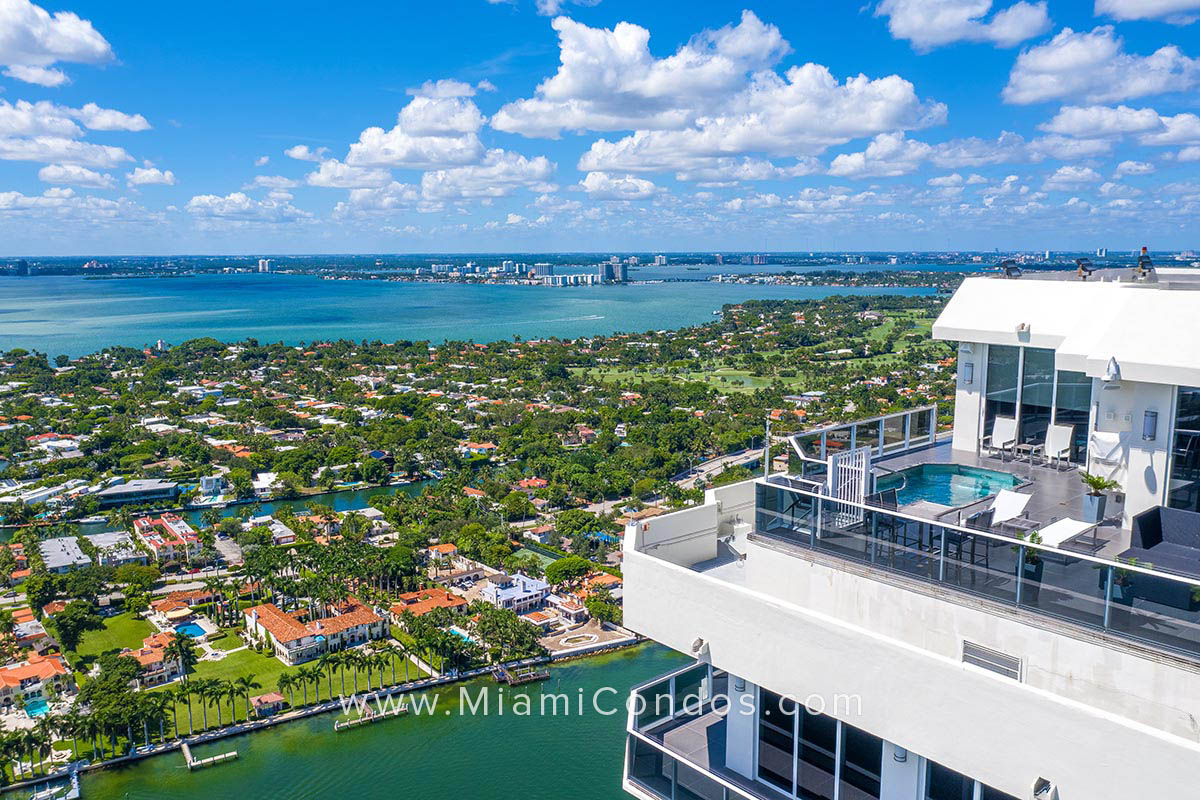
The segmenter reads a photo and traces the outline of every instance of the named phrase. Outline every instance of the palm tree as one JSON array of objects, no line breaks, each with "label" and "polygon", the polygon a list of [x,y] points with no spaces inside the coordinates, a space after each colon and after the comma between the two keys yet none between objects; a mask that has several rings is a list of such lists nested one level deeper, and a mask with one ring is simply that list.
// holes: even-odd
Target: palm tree
[{"label": "palm tree", "polygon": [[[327,674],[328,680],[329,700],[333,700],[333,692],[332,677],[333,671],[336,665],[336,654],[329,652],[325,652],[319,659],[317,663],[318,668]],[[317,689],[317,700],[319,703],[319,683]]]},{"label": "palm tree", "polygon": [[169,706],[175,712],[174,696],[168,691],[146,693],[146,703],[145,707],[151,720],[157,720],[159,726],[160,742],[165,741],[165,729],[166,712]]},{"label": "palm tree", "polygon": [[[79,733],[87,737],[92,748],[92,759],[95,759],[97,744],[97,737],[102,733],[102,727],[97,717],[94,713],[85,715],[80,719]],[[101,760],[104,758],[101,753]]]},{"label": "palm tree", "polygon": [[[238,688],[232,680],[221,681],[221,693],[222,699],[229,700],[229,725],[238,722],[238,708],[236,708],[236,702],[238,702]],[[220,716],[220,710],[216,713]]]},{"label": "palm tree", "polygon": [[354,694],[358,695],[358,685],[359,667],[363,664],[361,654],[353,650],[347,650],[345,653],[345,659],[348,665],[352,667],[353,671]]},{"label": "palm tree", "polygon": [[188,677],[188,672],[199,661],[194,642],[191,637],[184,635],[175,635],[164,650],[164,656],[179,661],[182,680],[186,682]]},{"label": "palm tree", "polygon": [[[300,676],[285,672],[279,676],[277,683],[277,688],[280,693],[287,692],[289,699],[289,706],[295,709],[294,698],[294,688],[297,683],[305,683],[305,696],[306,694],[306,681],[296,679]],[[305,705],[306,703],[306,695],[305,697]]]},{"label": "palm tree", "polygon": [[[320,669],[320,664],[313,664],[309,667],[301,667],[298,674],[300,679],[300,685],[304,690],[304,704],[308,706],[308,684],[312,684],[313,698],[314,703],[320,702],[320,676],[322,676],[322,669]],[[330,699],[335,696],[330,695]]]},{"label": "palm tree", "polygon": [[[250,712],[250,690],[261,689],[261,684],[255,681],[255,675],[251,674],[247,676],[240,676],[234,680],[233,688],[245,698],[246,704],[246,718],[249,722]],[[232,707],[232,696],[231,699],[231,714],[233,714]]]},{"label": "palm tree", "polygon": [[212,692],[212,686],[216,683],[215,679],[202,679],[193,682],[193,691],[197,698],[201,701],[201,705],[203,714],[203,729],[208,730],[207,717],[207,713],[208,701]]},{"label": "palm tree", "polygon": [[72,746],[73,760],[78,762],[79,758],[77,740],[82,727],[83,717],[78,708],[72,706],[66,714],[59,718],[59,730],[63,735],[70,736],[72,740]]},{"label": "palm tree", "polygon": [[[176,700],[185,702],[187,706],[189,726],[189,736],[194,734],[194,730],[191,701],[194,693],[194,686],[184,682],[178,685],[174,690]],[[179,733],[177,723],[175,732]]]}]

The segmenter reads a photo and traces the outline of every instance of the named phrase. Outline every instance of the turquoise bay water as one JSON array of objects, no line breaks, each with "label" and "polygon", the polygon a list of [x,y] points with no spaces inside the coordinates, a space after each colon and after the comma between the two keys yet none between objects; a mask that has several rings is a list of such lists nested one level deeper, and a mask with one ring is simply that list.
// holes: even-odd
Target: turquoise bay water
[{"label": "turquoise bay water", "polygon": [[[290,344],[334,338],[381,340],[411,339],[491,341],[513,337],[576,336],[680,327],[709,321],[720,306],[750,299],[810,299],[836,294],[930,294],[928,289],[862,289],[811,287],[778,287],[714,283],[705,281],[638,285],[556,288],[535,286],[411,283],[376,281],[328,281],[310,276],[241,274],[114,280],[86,280],[80,277],[35,276],[26,278],[0,277],[0,350],[17,347],[73,356],[94,352],[111,345],[143,346],[161,339],[174,344],[204,335],[227,341],[253,337],[263,342],[283,341]],[[659,277],[652,273],[633,277]]]},{"label": "turquoise bay water", "polygon": [[[506,690],[506,713],[497,715],[497,685],[490,679],[442,689],[435,713],[397,718],[334,734],[334,715],[324,715],[196,748],[195,755],[201,758],[236,749],[239,759],[189,774],[179,753],[162,755],[128,767],[85,775],[81,786],[86,800],[211,800],[228,797],[288,800],[415,797],[424,800],[459,800],[463,798],[543,800],[581,799],[616,800],[627,797],[620,788],[626,721],[623,704],[631,686],[686,663],[686,658],[654,644],[644,646],[554,667],[549,681]],[[539,709],[541,693],[566,694],[574,699],[582,688],[586,711],[563,716],[514,716],[512,696],[529,694],[532,708]],[[459,686],[465,686],[472,700],[483,687],[491,690],[491,715],[458,715]],[[590,698],[598,691],[601,710],[621,709],[609,717],[591,710]],[[447,717],[443,707],[455,710]]]}]

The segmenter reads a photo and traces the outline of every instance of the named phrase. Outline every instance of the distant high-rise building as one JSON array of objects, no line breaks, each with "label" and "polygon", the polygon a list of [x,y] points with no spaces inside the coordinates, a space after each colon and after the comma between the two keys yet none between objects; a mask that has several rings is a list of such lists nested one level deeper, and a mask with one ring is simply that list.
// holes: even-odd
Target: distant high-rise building
[{"label": "distant high-rise building", "polygon": [[[667,256],[659,254],[654,257],[654,266],[666,266],[668,262]],[[720,257],[718,254],[718,264]]]},{"label": "distant high-rise building", "polygon": [[531,267],[530,275],[537,278],[550,276],[554,276],[554,268],[552,264],[541,262],[543,263],[536,263]]},{"label": "distant high-rise building", "polygon": [[618,266],[616,274],[616,280],[620,283],[628,283],[628,265],[622,264]]},{"label": "distant high-rise building", "polygon": [[1107,248],[1101,247],[1096,249],[1096,256],[1100,258],[1107,258]]},{"label": "distant high-rise building", "polygon": [[723,265],[724,261],[723,260],[723,255],[719,253],[715,254],[716,264],[719,265]]},{"label": "distant high-rise building", "polygon": [[599,265],[598,274],[598,279],[600,283],[605,283],[613,281],[614,269],[614,264],[611,262],[604,262]]},{"label": "distant high-rise building", "polygon": [[1044,253],[1044,260],[1048,262],[1051,258],[1051,251],[1047,250]]},{"label": "distant high-rise building", "polygon": [[619,256],[614,255],[609,258],[609,264],[616,265],[620,263],[620,259]]},{"label": "distant high-rise building", "polygon": [[506,260],[502,262],[502,271],[507,273],[514,271],[514,262],[511,260]]},{"label": "distant high-rise building", "polygon": [[267,273],[271,272],[272,264],[272,260],[263,258],[258,260],[257,272],[262,273]]}]

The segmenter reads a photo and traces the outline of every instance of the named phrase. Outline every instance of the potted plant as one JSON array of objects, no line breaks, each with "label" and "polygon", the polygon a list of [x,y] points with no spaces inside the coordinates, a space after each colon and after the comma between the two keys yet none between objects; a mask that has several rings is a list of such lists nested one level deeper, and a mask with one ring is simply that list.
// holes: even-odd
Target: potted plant
[{"label": "potted plant", "polygon": [[[1015,546],[1014,550],[1019,552],[1024,549],[1024,557],[1020,575],[1024,585],[1021,591],[1023,601],[1036,604],[1040,596],[1040,589],[1044,568],[1044,562],[1040,550],[1036,548]],[[1022,541],[1037,545],[1043,543],[1039,532],[1035,530],[1026,535],[1022,534],[1018,536]]]},{"label": "potted plant", "polygon": [[1080,478],[1089,491],[1082,496],[1081,511],[1083,521],[1091,523],[1099,523],[1104,521],[1107,498],[1105,492],[1121,487],[1117,481],[1084,471],[1080,473]]}]

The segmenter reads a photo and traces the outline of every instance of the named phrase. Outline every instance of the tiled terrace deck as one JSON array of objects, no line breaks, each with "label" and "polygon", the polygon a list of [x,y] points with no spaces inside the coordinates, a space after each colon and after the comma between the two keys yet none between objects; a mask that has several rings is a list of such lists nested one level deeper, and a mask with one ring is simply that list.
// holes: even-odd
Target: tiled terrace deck
[{"label": "tiled terrace deck", "polygon": [[[1077,465],[1059,468],[1038,463],[1032,464],[1027,460],[1000,459],[952,450],[949,441],[943,441],[932,447],[891,456],[878,457],[874,463],[888,470],[896,471],[923,464],[952,464],[997,470],[1015,475],[1027,484],[1017,490],[1032,497],[1022,516],[1046,525],[1062,518],[1080,518],[1081,499],[1085,492]],[[1111,494],[1108,500],[1105,522],[1098,528],[1095,548],[1090,534],[1066,545],[1066,549],[1077,549],[1108,558],[1114,558],[1129,547],[1130,532],[1122,527],[1123,505]],[[937,516],[938,521],[957,523],[962,515],[987,508],[993,499],[989,497],[967,506],[952,510],[948,508]],[[924,516],[937,511],[926,504],[924,508],[903,508],[906,512]]]}]

